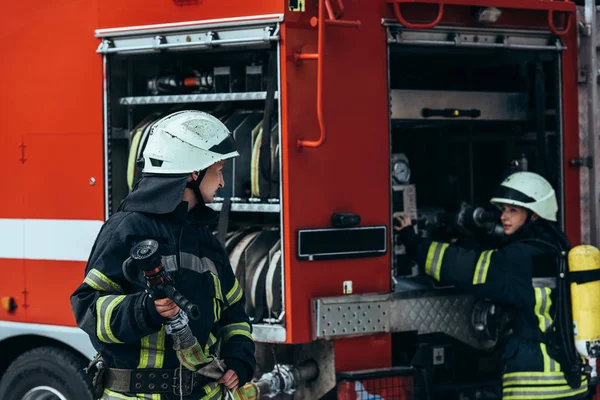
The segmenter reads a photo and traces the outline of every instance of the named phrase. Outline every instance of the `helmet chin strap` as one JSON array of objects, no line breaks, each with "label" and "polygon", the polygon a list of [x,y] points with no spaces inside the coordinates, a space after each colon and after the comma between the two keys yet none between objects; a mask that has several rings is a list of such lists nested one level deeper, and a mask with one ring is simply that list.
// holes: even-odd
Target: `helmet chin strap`
[{"label": "helmet chin strap", "polygon": [[205,203],[200,190],[200,185],[202,181],[206,174],[207,169],[200,171],[199,174],[198,179],[194,181],[194,180],[187,182],[186,187],[190,189],[194,192],[196,198],[199,205],[203,206]]}]

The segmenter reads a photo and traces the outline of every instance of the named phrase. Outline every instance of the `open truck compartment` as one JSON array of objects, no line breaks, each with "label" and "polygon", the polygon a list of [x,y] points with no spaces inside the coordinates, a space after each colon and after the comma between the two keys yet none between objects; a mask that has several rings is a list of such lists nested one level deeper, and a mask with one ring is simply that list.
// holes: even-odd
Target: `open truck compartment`
[{"label": "open truck compartment", "polygon": [[[498,215],[494,216],[495,207],[489,203],[495,187],[510,173],[521,170],[539,173],[550,181],[559,196],[559,221],[563,222],[563,158],[560,79],[562,46],[550,35],[520,33],[497,35],[483,31],[441,29],[433,34],[406,33],[391,26],[389,36],[389,59],[392,210],[392,216],[408,215],[415,220],[421,235],[441,241],[449,241],[458,237],[471,240],[474,244],[492,246],[502,237]],[[400,249],[394,244],[394,273],[398,276],[410,276],[415,270],[403,260]],[[488,213],[486,221],[469,221],[466,214],[479,207]],[[497,47],[496,43],[505,35],[520,45]],[[448,46],[441,38],[460,39],[467,44]]]},{"label": "open truck compartment", "polygon": [[[105,54],[105,110],[106,166],[108,174],[106,214],[112,214],[141,177],[143,162],[142,154],[153,124],[170,113],[185,109],[202,110],[220,119],[232,133],[240,156],[226,164],[223,171],[225,186],[217,191],[215,202],[208,206],[219,212],[219,221],[211,228],[229,253],[233,270],[246,295],[246,309],[258,336],[280,341],[286,336],[277,331],[285,329],[281,231],[280,145],[279,76],[279,18],[256,21],[200,25],[193,27],[165,29],[149,32],[142,29],[131,32],[109,31],[98,34],[103,38],[98,51]],[[169,51],[156,51],[156,46],[161,46]]]},{"label": "open truck compartment", "polygon": [[[135,32],[101,31],[99,52],[105,54],[105,115],[106,157],[108,176],[107,215],[113,213],[141,175],[139,161],[152,124],[166,114],[186,108],[206,111],[220,118],[232,132],[241,155],[224,168],[225,186],[210,206],[221,213],[213,231],[227,250],[235,273],[246,294],[246,309],[253,324],[260,373],[280,363],[295,364],[314,359],[322,372],[316,382],[297,389],[298,397],[366,395],[371,392],[417,398],[482,394],[495,398],[502,366],[501,349],[506,321],[500,309],[489,301],[477,299],[453,287],[418,276],[418,266],[408,260],[392,229],[377,227],[298,230],[297,249],[284,246],[281,138],[289,132],[282,128],[279,24],[277,20],[179,28],[173,31]],[[561,195],[563,191],[561,96],[561,40],[549,33],[441,28],[430,31],[415,31],[384,21],[387,40],[389,135],[389,227],[397,216],[410,215],[420,235],[440,241],[460,240],[463,245],[491,248],[502,239],[497,213],[488,202],[494,188],[511,171],[530,170],[546,176]],[[286,250],[302,261],[366,257],[390,253],[390,293],[312,298],[311,323],[312,341],[308,343],[272,344],[286,342],[284,255]],[[392,369],[334,374],[335,340],[378,334],[392,334]],[[564,224],[564,205],[561,197],[559,219]],[[365,252],[355,251],[357,245],[365,246]]]}]

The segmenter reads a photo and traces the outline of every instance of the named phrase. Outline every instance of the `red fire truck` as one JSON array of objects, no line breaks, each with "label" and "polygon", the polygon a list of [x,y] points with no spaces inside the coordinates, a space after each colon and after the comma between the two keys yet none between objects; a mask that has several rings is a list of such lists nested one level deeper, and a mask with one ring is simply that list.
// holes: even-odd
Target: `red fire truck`
[{"label": "red fire truck", "polygon": [[[393,236],[393,217],[410,214],[422,234],[446,234],[450,240],[459,230],[492,241],[497,228],[493,222],[480,220],[468,227],[462,215],[481,215],[494,187],[507,170],[531,170],[545,175],[558,191],[560,224],[573,243],[597,242],[594,158],[593,109],[596,105],[595,12],[565,0],[290,0],[270,1],[208,0],[54,0],[33,3],[7,1],[0,16],[3,59],[0,67],[2,131],[0,151],[3,194],[0,198],[0,299],[0,389],[4,399],[72,399],[90,386],[82,370],[95,353],[86,335],[76,327],[68,298],[81,281],[89,252],[100,227],[129,192],[140,173],[139,159],[151,125],[162,116],[180,109],[202,109],[219,117],[232,131],[242,155],[225,168],[226,185],[211,206],[221,213],[214,231],[228,251],[238,280],[243,283],[257,347],[258,377],[279,366],[298,366],[309,359],[318,366],[318,377],[304,383],[292,367],[280,390],[301,400],[325,397],[389,399],[496,398],[502,365],[499,334],[490,321],[490,305],[420,276]],[[578,68],[578,47],[590,50],[581,60]],[[587,114],[578,112],[578,92]]]}]

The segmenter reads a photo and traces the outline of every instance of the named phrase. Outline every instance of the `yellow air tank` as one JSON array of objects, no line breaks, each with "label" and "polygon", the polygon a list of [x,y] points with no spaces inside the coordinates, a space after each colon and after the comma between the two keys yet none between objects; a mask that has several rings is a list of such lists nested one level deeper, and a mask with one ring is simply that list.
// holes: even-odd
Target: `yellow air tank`
[{"label": "yellow air tank", "polygon": [[[600,346],[600,281],[594,281],[582,284],[571,283],[571,298],[575,345],[578,352],[590,361],[590,365],[593,369],[592,376],[596,376],[596,360]],[[569,271],[572,272],[600,269],[600,250],[590,245],[579,245],[570,250],[568,255]]]}]

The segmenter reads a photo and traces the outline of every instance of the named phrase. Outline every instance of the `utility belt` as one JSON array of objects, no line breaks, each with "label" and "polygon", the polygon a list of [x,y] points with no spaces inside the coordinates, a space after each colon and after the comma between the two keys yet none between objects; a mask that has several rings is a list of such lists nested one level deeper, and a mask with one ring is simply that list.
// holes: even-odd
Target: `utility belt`
[{"label": "utility belt", "polygon": [[171,369],[120,369],[103,367],[103,388],[116,392],[127,393],[171,393],[177,396],[186,396],[203,391],[203,386],[215,380],[183,368]]}]

